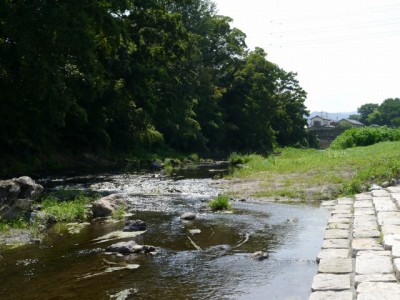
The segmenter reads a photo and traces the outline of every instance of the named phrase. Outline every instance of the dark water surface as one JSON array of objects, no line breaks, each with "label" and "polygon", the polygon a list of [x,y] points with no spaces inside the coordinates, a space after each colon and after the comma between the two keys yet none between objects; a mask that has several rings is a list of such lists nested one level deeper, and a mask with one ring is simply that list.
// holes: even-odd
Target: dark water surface
[{"label": "dark water surface", "polygon": [[[212,185],[212,179],[190,179],[178,180],[146,174],[122,174],[52,180],[48,185],[57,188],[90,189],[104,193],[119,192],[126,196],[129,209],[134,215],[130,218],[144,220],[148,225],[148,230],[143,234],[134,238],[139,244],[153,245],[162,249],[156,256],[136,255],[121,257],[105,254],[104,249],[109,245],[118,241],[97,242],[92,240],[112,231],[123,229],[123,222],[110,223],[103,219],[94,221],[80,233],[72,235],[54,228],[54,232],[41,244],[27,246],[12,250],[2,250],[0,262],[0,299],[118,299],[111,297],[124,290],[130,289],[130,297],[121,299],[308,299],[312,280],[317,270],[316,258],[321,246],[328,213],[320,208],[303,205],[288,205],[252,202],[233,202],[234,212],[230,214],[216,214],[204,210],[205,201],[215,196],[218,192]],[[127,264],[139,264],[140,268],[133,270],[122,270],[109,273],[102,273],[112,262],[121,267]],[[270,251],[270,258],[263,261],[251,260],[251,254],[262,249]],[[184,222],[178,217],[185,211],[199,212],[198,218],[192,222]],[[199,229],[201,233],[191,234],[191,229]],[[196,249],[193,243],[200,247],[201,251]],[[101,274],[85,278],[89,274]],[[286,221],[297,217],[295,222]]]}]

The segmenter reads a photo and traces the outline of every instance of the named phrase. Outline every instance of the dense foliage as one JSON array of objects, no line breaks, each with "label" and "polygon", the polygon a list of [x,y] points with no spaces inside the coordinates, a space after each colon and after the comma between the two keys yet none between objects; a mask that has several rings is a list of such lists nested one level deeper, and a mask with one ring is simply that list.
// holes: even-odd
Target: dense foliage
[{"label": "dense foliage", "polygon": [[363,105],[358,108],[358,115],[355,116],[355,120],[356,119],[367,125],[372,125],[372,124],[384,126],[396,127],[400,127],[400,98],[388,98],[381,104],[368,103]]},{"label": "dense foliage", "polygon": [[131,153],[140,150],[151,151],[163,146],[185,151],[225,153],[231,151],[270,151],[276,143],[283,145],[292,145],[304,142],[307,110],[304,105],[306,94],[296,81],[296,74],[285,71],[267,60],[263,49],[249,51],[245,44],[245,34],[230,25],[232,19],[217,14],[214,4],[208,0],[171,1],[167,0],[108,0],[32,1],[0,0],[0,135],[2,139],[0,150],[0,165],[15,161],[42,162],[52,153],[73,155],[94,154]]},{"label": "dense foliage", "polygon": [[330,147],[332,149],[343,149],[361,146],[365,146],[372,145],[376,143],[387,141],[400,141],[400,129],[393,129],[385,127],[380,127],[376,128],[372,127],[366,127],[362,128],[354,128],[347,130],[336,138],[332,143]]}]

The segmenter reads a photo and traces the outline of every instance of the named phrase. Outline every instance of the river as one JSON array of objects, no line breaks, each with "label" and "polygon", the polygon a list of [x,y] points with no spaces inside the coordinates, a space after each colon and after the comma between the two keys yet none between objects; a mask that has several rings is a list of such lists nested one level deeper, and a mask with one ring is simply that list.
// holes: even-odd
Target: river
[{"label": "river", "polygon": [[[161,248],[156,256],[140,254],[126,256],[106,255],[104,249],[115,241],[98,242],[93,239],[122,228],[125,222],[110,222],[105,219],[94,220],[78,234],[70,234],[55,227],[41,244],[29,245],[14,249],[2,249],[0,261],[0,299],[308,299],[312,280],[317,271],[316,257],[320,249],[328,213],[323,209],[308,205],[290,205],[258,202],[249,198],[245,202],[233,201],[233,213],[213,213],[205,209],[206,201],[220,193],[212,178],[167,177],[158,174],[134,173],[130,174],[107,174],[91,176],[48,178],[40,181],[50,190],[65,189],[91,190],[106,194],[117,192],[125,195],[132,219],[141,219],[147,223],[148,230],[134,239],[140,244],[151,245]],[[252,252],[263,250],[270,252],[270,258],[259,262],[251,258]],[[180,220],[180,215],[186,211],[197,212],[196,220],[189,222]],[[138,265],[137,269],[125,269],[104,273],[110,264],[114,266],[125,266]]]}]

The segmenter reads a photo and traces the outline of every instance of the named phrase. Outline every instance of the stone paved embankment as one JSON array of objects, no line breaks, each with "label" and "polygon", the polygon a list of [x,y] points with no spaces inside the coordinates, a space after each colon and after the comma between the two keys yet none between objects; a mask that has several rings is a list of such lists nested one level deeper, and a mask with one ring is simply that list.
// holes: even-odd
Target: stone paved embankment
[{"label": "stone paved embankment", "polygon": [[318,273],[313,280],[310,300],[386,300],[400,299],[400,186],[396,186],[360,194],[352,198],[341,198],[336,200],[323,202],[323,206],[331,210],[331,217],[328,221],[322,248],[317,258],[318,264]]}]

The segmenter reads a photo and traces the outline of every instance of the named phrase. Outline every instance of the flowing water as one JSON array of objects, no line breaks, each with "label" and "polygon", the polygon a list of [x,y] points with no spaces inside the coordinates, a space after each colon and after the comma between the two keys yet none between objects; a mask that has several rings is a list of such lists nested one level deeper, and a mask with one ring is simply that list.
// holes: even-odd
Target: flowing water
[{"label": "flowing water", "polygon": [[[155,256],[140,254],[125,256],[107,255],[103,250],[109,245],[118,241],[97,242],[93,240],[103,235],[123,228],[124,222],[110,222],[105,219],[96,219],[77,235],[57,230],[57,226],[41,244],[26,246],[11,250],[2,249],[0,261],[0,299],[308,299],[312,280],[317,269],[316,258],[321,245],[328,212],[316,207],[303,205],[286,205],[251,201],[233,203],[234,213],[215,214],[205,209],[206,201],[218,194],[211,178],[164,177],[157,174],[120,174],[51,179],[43,181],[48,188],[90,189],[106,194],[118,192],[125,195],[133,219],[141,219],[147,223],[148,231],[134,238],[139,244],[152,245],[160,248],[160,252]],[[269,259],[258,261],[251,259],[252,252],[263,250],[270,252]],[[196,220],[190,222],[180,220],[179,216],[186,211],[198,212]],[[139,265],[138,269],[126,269],[104,272],[110,266],[124,266]]]}]

